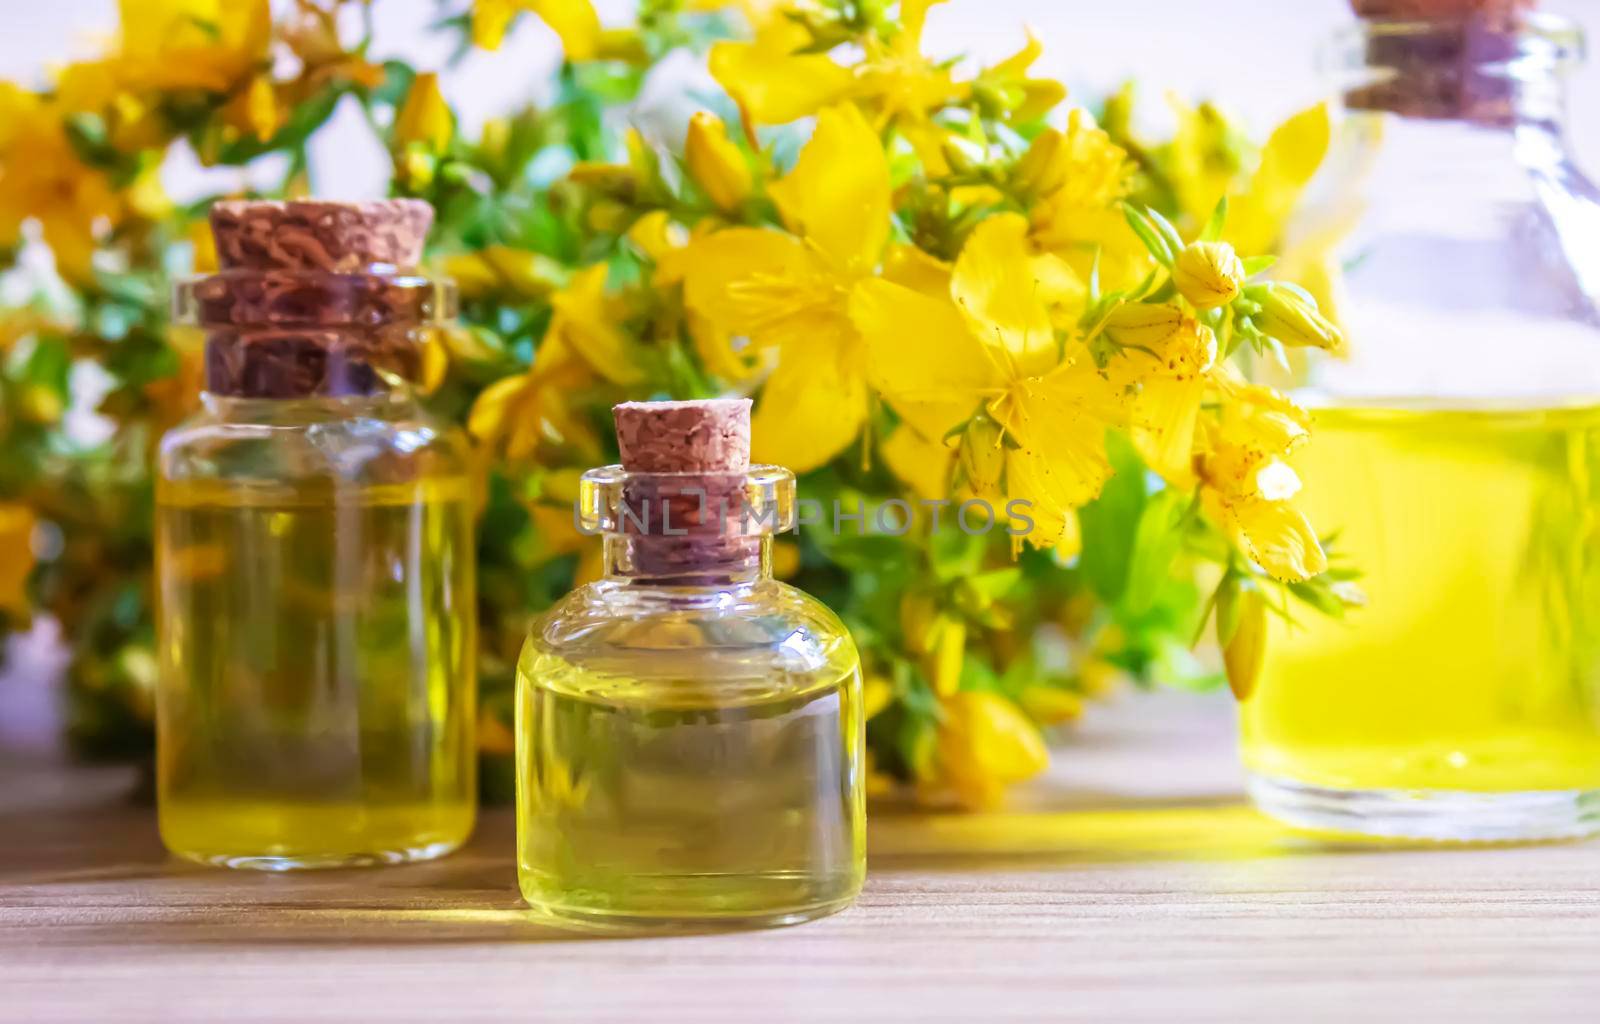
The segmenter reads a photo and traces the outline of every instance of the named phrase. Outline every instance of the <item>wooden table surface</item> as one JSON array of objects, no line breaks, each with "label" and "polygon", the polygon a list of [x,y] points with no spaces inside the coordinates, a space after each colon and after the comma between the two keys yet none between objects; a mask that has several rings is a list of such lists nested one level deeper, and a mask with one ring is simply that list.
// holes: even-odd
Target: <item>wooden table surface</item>
[{"label": "wooden table surface", "polygon": [[871,826],[871,875],[858,906],[830,919],[779,931],[648,939],[574,938],[529,921],[515,894],[510,815],[491,809],[468,850],[429,865],[282,876],[205,869],[169,861],[158,843],[150,810],[127,800],[127,772],[0,762],[0,1021],[467,1021],[548,1020],[742,1022],[797,1020],[1007,1021],[1600,1020],[1600,843],[1466,849],[1332,846],[1279,829],[1241,804],[1228,705],[1210,696],[1126,697],[1091,717],[1051,774],[1004,813],[977,815],[876,813]]}]

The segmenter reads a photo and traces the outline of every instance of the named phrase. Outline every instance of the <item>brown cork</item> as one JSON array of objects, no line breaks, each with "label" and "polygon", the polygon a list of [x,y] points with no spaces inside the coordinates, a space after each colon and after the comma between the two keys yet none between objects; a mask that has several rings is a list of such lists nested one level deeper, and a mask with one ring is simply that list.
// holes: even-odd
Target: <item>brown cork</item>
[{"label": "brown cork", "polygon": [[622,532],[632,537],[627,553],[630,573],[648,577],[712,576],[746,570],[760,564],[761,535],[743,514],[750,447],[750,401],[743,398],[696,401],[624,403],[613,408],[623,468],[631,474],[622,497],[634,518],[624,517]]},{"label": "brown cork", "polygon": [[216,395],[261,398],[370,396],[388,389],[394,381],[415,380],[420,372],[422,328],[442,318],[440,289],[433,281],[405,272],[418,264],[432,216],[431,206],[416,199],[350,203],[295,200],[222,202],[212,206],[211,220],[221,271],[187,285],[188,315],[206,331],[206,391]]},{"label": "brown cork", "polygon": [[1365,18],[1398,19],[1456,19],[1474,16],[1495,19],[1508,19],[1519,13],[1533,10],[1537,5],[1537,0],[1352,0],[1352,8],[1357,16]]},{"label": "brown cork", "polygon": [[631,402],[616,405],[613,411],[623,468],[632,472],[655,473],[703,472],[708,473],[744,473],[749,467],[751,402],[747,399],[712,399],[695,401]]},{"label": "brown cork", "polygon": [[337,202],[313,200],[267,201],[225,201],[212,205],[210,220],[220,267],[227,269],[284,270],[316,270],[345,273],[376,267],[413,268],[420,264],[425,239],[434,215],[431,206],[422,200],[396,199],[364,202]]},{"label": "brown cork", "polygon": [[1517,57],[1521,45],[1518,36],[1526,15],[1537,8],[1537,0],[1350,0],[1357,16],[1393,26],[1390,30],[1372,32],[1366,37],[1366,65],[1380,72],[1369,82],[1348,91],[1344,102],[1352,109],[1391,112],[1414,118],[1464,121],[1487,126],[1508,126],[1516,119],[1516,82],[1503,67]]}]

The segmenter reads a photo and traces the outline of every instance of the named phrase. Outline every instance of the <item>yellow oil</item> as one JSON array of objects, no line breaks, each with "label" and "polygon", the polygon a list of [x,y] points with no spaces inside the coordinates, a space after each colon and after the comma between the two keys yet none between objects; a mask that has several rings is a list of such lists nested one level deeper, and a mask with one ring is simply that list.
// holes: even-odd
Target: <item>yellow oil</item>
[{"label": "yellow oil", "polygon": [[1320,531],[1337,531],[1336,549],[1360,571],[1369,604],[1340,622],[1297,607],[1297,627],[1274,621],[1262,680],[1242,708],[1242,749],[1248,768],[1264,778],[1343,790],[1451,791],[1476,794],[1600,789],[1600,527],[1596,489],[1600,476],[1600,402],[1542,407],[1341,407],[1316,410],[1313,436],[1298,464],[1305,482],[1303,505]]},{"label": "yellow oil", "polygon": [[212,863],[279,869],[398,861],[440,855],[466,840],[475,816],[473,546],[469,489],[463,478],[359,487],[163,482],[157,496],[162,678],[159,694],[158,803],[162,840],[180,855]]},{"label": "yellow oil", "polygon": [[529,905],[556,917],[595,925],[697,927],[710,923],[779,924],[804,920],[837,910],[855,898],[866,870],[862,811],[860,688],[854,656],[810,677],[730,678],[693,649],[653,651],[645,677],[633,658],[589,659],[581,667],[530,647],[518,669],[518,829],[520,886]]}]

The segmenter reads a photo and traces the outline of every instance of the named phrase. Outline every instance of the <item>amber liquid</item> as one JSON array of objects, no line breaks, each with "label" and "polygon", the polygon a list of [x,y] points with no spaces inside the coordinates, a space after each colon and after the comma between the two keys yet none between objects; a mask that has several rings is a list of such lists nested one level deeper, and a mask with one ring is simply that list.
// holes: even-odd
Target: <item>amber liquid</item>
[{"label": "amber liquid", "polygon": [[157,525],[162,673],[159,695],[158,792],[160,829],[167,847],[188,858],[233,866],[279,869],[398,861],[440,855],[466,840],[475,815],[474,553],[467,482],[453,478],[358,488],[165,483],[158,493]]},{"label": "amber liquid", "polygon": [[1328,789],[1489,794],[1600,791],[1600,405],[1422,408],[1345,407],[1316,410],[1314,435],[1298,465],[1306,482],[1303,505],[1319,529],[1337,531],[1336,547],[1363,575],[1369,605],[1340,622],[1299,609],[1296,627],[1275,621],[1261,684],[1241,708],[1245,762],[1258,776]]},{"label": "amber liquid", "polygon": [[569,922],[626,927],[698,927],[711,924],[769,925],[796,922],[829,913],[851,902],[866,870],[862,817],[860,686],[854,656],[812,676],[742,676],[736,668],[691,649],[656,651],[647,658],[598,658],[579,665],[531,649],[518,667],[518,835],[520,888],[531,906]]}]

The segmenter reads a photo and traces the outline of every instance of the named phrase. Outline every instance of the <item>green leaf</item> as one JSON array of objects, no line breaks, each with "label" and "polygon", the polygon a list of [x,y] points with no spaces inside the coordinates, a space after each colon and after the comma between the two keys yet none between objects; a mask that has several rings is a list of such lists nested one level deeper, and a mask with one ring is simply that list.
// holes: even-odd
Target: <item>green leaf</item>
[{"label": "green leaf", "polygon": [[1183,544],[1185,523],[1191,503],[1186,495],[1169,487],[1146,502],[1133,537],[1131,555],[1126,584],[1120,603],[1129,611],[1136,613],[1150,607],[1162,586],[1170,576],[1174,561]]},{"label": "green leaf", "polygon": [[1260,255],[1241,259],[1246,277],[1252,277],[1272,267],[1277,261],[1277,257],[1273,255]]},{"label": "green leaf", "polygon": [[1097,498],[1078,511],[1083,543],[1079,564],[1092,589],[1109,604],[1118,601],[1126,587],[1136,534],[1148,494],[1145,468],[1129,440],[1119,433],[1109,433],[1107,437],[1107,450],[1115,471]]},{"label": "green leaf", "polygon": [[1228,202],[1225,194],[1219,201],[1199,236],[1201,241],[1217,241],[1221,239],[1226,219]]}]

